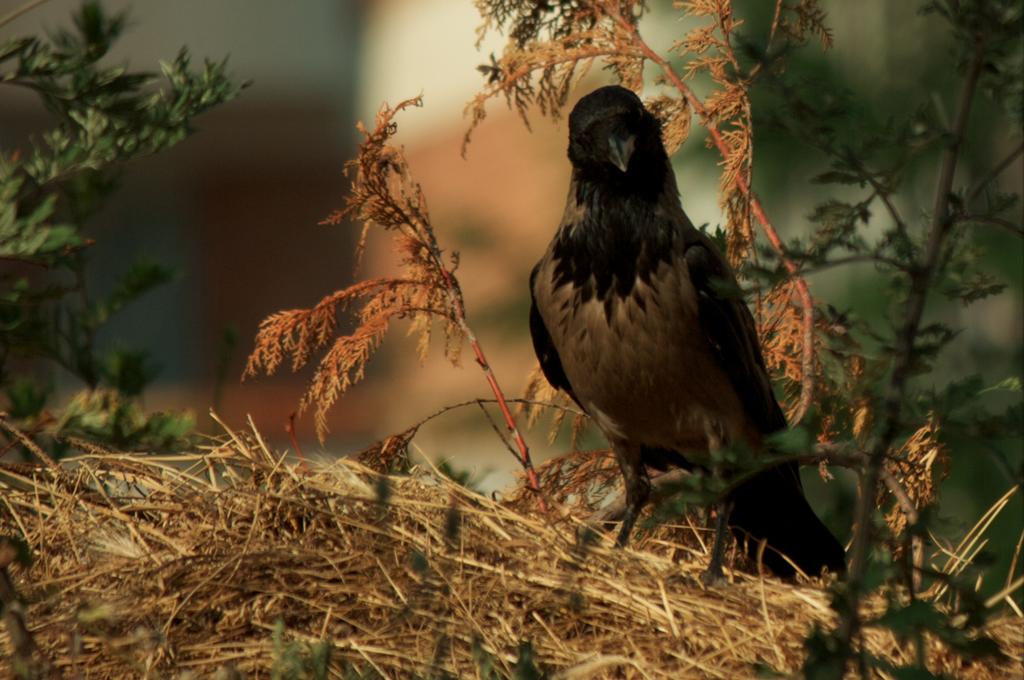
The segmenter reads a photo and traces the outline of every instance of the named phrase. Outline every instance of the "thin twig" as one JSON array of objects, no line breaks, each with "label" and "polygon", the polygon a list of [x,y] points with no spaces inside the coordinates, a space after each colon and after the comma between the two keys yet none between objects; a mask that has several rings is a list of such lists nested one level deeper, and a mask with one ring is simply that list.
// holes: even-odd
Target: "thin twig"
[{"label": "thin twig", "polygon": [[1024,228],[1008,220],[993,216],[962,215],[955,218],[955,223],[968,223],[987,224],[999,227],[1019,237],[1024,238]]},{"label": "thin twig", "polygon": [[[497,399],[475,398],[442,407],[415,423],[404,431],[420,429],[425,424],[454,410],[468,406],[499,403]],[[561,404],[535,400],[515,398],[506,400],[506,404],[518,404],[530,406],[536,406],[558,410],[577,416],[586,416],[583,412],[575,408]]]},{"label": "thin twig", "polygon": [[[783,0],[776,0],[773,18],[771,23],[764,53],[766,56],[770,54],[773,42],[779,26],[781,17],[781,13],[783,6]],[[747,76],[748,80],[753,79],[761,70],[765,62],[760,60],[750,71]]]},{"label": "thin twig", "polygon": [[908,229],[906,222],[892,200],[892,192],[880,183],[873,172],[868,169],[854,153],[844,154],[847,161],[851,162],[860,172],[862,177],[868,182],[874,191],[874,193],[883,203],[895,223],[898,230],[903,235],[907,234]]},{"label": "thin twig", "polygon": [[28,436],[20,430],[11,424],[4,418],[0,416],[0,428],[2,428],[15,437],[23,446],[37,457],[43,463],[52,470],[57,468],[55,461],[39,446]]},{"label": "thin twig", "polygon": [[47,2],[49,0],[32,0],[17,8],[0,18],[0,29],[24,14]]},{"label": "thin twig", "polygon": [[[44,411],[38,418],[31,428],[22,433],[30,439],[39,435],[50,425],[56,421],[55,417],[48,411]],[[0,460],[18,443],[15,439],[11,439],[3,448],[0,448]],[[0,412],[0,418],[4,418],[9,415],[5,412]]]},{"label": "thin twig", "polygon": [[889,470],[882,468],[880,472],[880,477],[890,491],[895,496],[910,524],[916,523],[919,518],[919,514],[913,502],[900,483]]},{"label": "thin twig", "polygon": [[295,426],[296,412],[293,411],[289,416],[285,424],[285,429],[289,437],[293,447],[300,461],[299,469],[305,473],[309,473],[309,467],[297,438],[296,430]]},{"label": "thin twig", "polygon": [[497,401],[499,409],[512,436],[518,449],[521,464],[526,472],[529,488],[537,494],[538,504],[542,512],[547,512],[547,506],[542,496],[539,481],[525,440],[520,432],[503,393],[475,335],[466,323],[464,317],[460,319],[460,324],[476,356],[477,363],[484,372],[487,380]]},{"label": "thin twig", "polygon": [[475,334],[468,324],[461,289],[452,272],[442,263],[436,242],[432,244],[432,249],[447,289],[451,308],[457,323],[473,350],[476,361],[482,370],[496,400],[506,425],[517,447],[519,460],[526,474],[529,488],[536,494],[539,508],[543,512],[547,512],[547,505],[542,495],[538,477],[532,462],[529,449],[518,427],[504,394]]},{"label": "thin twig", "polygon": [[831,268],[850,264],[871,263],[878,265],[886,265],[901,270],[905,268],[904,264],[897,260],[877,253],[864,253],[866,254],[853,255],[827,260],[813,264],[809,266],[801,266],[800,269],[801,276],[807,276],[821,272]]},{"label": "thin twig", "polygon": [[480,410],[490,425],[492,429],[502,442],[502,443],[511,454],[518,457],[517,451],[512,446],[505,435],[501,430],[496,421],[495,421],[482,402],[478,400],[477,404]]},{"label": "thin twig", "polygon": [[1024,153],[1024,141],[1022,141],[1003,159],[999,162],[987,173],[973,185],[968,192],[966,202],[968,205],[974,201],[986,187],[990,184],[1020,156]]},{"label": "thin twig", "polygon": [[0,262],[9,262],[20,265],[27,265],[40,268],[41,269],[48,269],[49,265],[43,262],[25,257],[5,255],[6,256],[0,256]]},{"label": "thin twig", "polygon": [[1024,586],[1024,575],[1015,581],[1009,584],[999,592],[995,594],[985,601],[985,606],[989,608],[994,606],[1004,599],[1009,597],[1014,592],[1018,589]]},{"label": "thin twig", "polygon": [[1024,530],[1022,530],[1014,551],[1010,566],[1008,570],[1006,582],[1008,586],[1012,582],[1021,553],[1024,546]]},{"label": "thin twig", "polygon": [[907,527],[904,534],[910,536],[909,547],[912,567],[908,585],[911,596],[920,590],[922,578],[922,571],[924,556],[924,546],[921,537],[910,530],[918,522],[919,516],[918,510],[898,479],[886,468],[882,467],[880,471],[880,476],[883,482],[897,500],[907,519]]}]

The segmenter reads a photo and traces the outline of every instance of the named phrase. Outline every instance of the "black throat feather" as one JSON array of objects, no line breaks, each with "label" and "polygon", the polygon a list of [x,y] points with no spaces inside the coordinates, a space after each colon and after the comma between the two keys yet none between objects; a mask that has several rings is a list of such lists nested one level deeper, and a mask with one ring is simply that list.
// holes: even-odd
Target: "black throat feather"
[{"label": "black throat feather", "polygon": [[617,176],[593,176],[574,169],[570,199],[577,202],[576,221],[562,225],[553,247],[554,271],[554,286],[572,285],[575,290],[574,305],[582,304],[595,297],[604,303],[606,315],[610,318],[616,302],[628,298],[633,292],[638,281],[650,284],[652,276],[661,263],[670,259],[677,231],[666,210],[658,208],[667,200],[678,201],[674,177],[667,162],[654,165],[656,170]]}]

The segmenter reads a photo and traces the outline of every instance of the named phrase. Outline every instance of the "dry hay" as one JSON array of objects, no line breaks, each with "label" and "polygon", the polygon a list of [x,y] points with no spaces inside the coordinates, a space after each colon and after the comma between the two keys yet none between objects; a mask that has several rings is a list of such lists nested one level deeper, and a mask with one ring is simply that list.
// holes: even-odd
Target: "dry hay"
[{"label": "dry hay", "polygon": [[[341,677],[418,677],[479,677],[480,659],[490,654],[498,678],[510,676],[522,643],[529,640],[539,663],[561,678],[752,678],[759,663],[787,673],[798,670],[803,657],[803,640],[812,624],[829,626],[834,618],[820,584],[793,585],[736,573],[729,586],[707,590],[696,580],[706,558],[656,532],[636,550],[612,550],[608,538],[581,547],[571,520],[523,514],[431,474],[385,478],[348,460],[317,467],[307,475],[270,452],[256,433],[231,435],[198,454],[163,456],[88,451],[57,464],[0,468],[0,530],[27,538],[35,563],[11,573],[27,605],[27,621],[41,652],[65,677],[268,677],[283,657],[329,639],[331,674]],[[1006,615],[989,628],[1008,658],[995,665],[966,664],[934,640],[927,645],[928,667],[958,678],[1007,678],[1024,671],[1020,620]],[[872,654],[899,663],[912,663],[915,649],[886,631],[870,630],[865,638]],[[0,652],[9,658],[11,641],[6,628],[0,634]]]}]

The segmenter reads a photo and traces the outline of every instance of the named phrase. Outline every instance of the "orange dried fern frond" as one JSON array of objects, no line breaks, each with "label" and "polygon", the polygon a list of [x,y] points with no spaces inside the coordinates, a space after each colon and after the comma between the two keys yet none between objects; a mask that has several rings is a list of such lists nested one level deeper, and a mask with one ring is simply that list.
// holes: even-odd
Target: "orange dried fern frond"
[{"label": "orange dried fern frond", "polygon": [[548,437],[549,443],[553,443],[562,428],[568,415],[572,415],[570,423],[570,448],[575,449],[581,435],[589,420],[586,414],[576,409],[568,395],[554,388],[546,379],[539,365],[535,365],[528,378],[522,401],[517,409],[520,414],[525,411],[527,415],[527,427],[533,427],[545,412],[554,411]]},{"label": "orange dried fern frond", "polygon": [[689,136],[692,114],[689,104],[686,99],[661,95],[645,101],[645,106],[660,122],[663,141],[668,154],[672,155],[679,149]]},{"label": "orange dried fern frond", "polygon": [[[419,185],[412,180],[402,151],[389,143],[397,128],[393,117],[401,110],[421,103],[417,97],[380,110],[372,131],[361,124],[357,127],[364,136],[357,158],[345,165],[350,181],[350,191],[344,206],[323,221],[334,225],[350,219],[362,225],[357,251],[361,254],[369,230],[374,226],[389,232],[400,261],[402,276],[376,278],[362,281],[325,297],[310,309],[289,310],[272,315],[262,322],[244,375],[273,374],[287,358],[294,372],[306,365],[315,353],[326,348],[299,408],[314,410],[317,432],[322,441],[327,434],[327,413],[341,395],[364,377],[367,364],[395,319],[410,319],[414,331],[420,334],[422,355],[433,324],[440,319],[444,330],[446,355],[455,362],[460,352],[463,334],[459,322],[461,298],[437,244],[428,216],[425,197]],[[353,309],[357,324],[351,333],[336,337],[339,313]]]},{"label": "orange dried fern frond", "polygon": [[778,27],[793,43],[804,44],[812,34],[818,38],[822,47],[826,49],[831,48],[833,44],[833,32],[825,23],[826,13],[820,6],[819,0],[799,0],[795,3],[785,4],[780,0],[779,4],[783,6],[786,12],[778,22]]},{"label": "orange dried fern frond", "polygon": [[375,297],[381,294],[382,289],[401,285],[406,282],[395,279],[380,278],[360,282],[323,298],[312,308],[281,311],[266,318],[260,324],[255,348],[248,359],[245,375],[250,376],[261,372],[274,373],[288,354],[291,358],[291,369],[296,371],[306,364],[313,352],[325,346],[334,335],[337,325],[337,314],[351,303],[367,297]]},{"label": "orange dried fern frond", "polygon": [[708,137],[707,145],[721,147],[723,158],[720,171],[719,202],[728,219],[727,242],[728,257],[733,266],[738,266],[753,255],[754,234],[751,216],[750,184],[753,164],[752,121],[749,95],[750,76],[742,72],[732,46],[732,34],[743,22],[734,18],[729,0],[693,0],[675,3],[686,15],[709,18],[711,22],[696,27],[674,45],[674,51],[684,55],[694,55],[685,65],[683,78],[690,79],[701,73],[709,75],[716,88],[703,100],[703,124],[713,126],[718,132],[718,137]]},{"label": "orange dried fern frond", "polygon": [[642,89],[644,57],[614,17],[624,16],[634,25],[643,10],[643,3],[635,0],[598,0],[582,3],[575,0],[557,0],[540,4],[532,0],[477,0],[476,5],[484,21],[478,31],[481,38],[490,31],[497,30],[509,35],[509,40],[500,58],[480,67],[487,77],[486,86],[465,106],[472,123],[465,135],[464,152],[473,131],[486,117],[486,104],[495,97],[503,96],[509,107],[517,111],[527,126],[529,108],[536,105],[542,114],[557,118],[561,113],[575,84],[586,74],[595,59],[602,58],[607,68],[615,72],[620,82],[634,90]]},{"label": "orange dried fern frond", "polygon": [[[620,491],[622,479],[620,470],[613,453],[606,449],[593,451],[580,451],[574,450],[547,461],[538,467],[538,475],[546,496],[565,508],[588,515],[596,511],[609,496]],[[521,487],[506,500],[513,507],[518,507],[529,501],[531,495]]]},{"label": "orange dried fern frond", "polygon": [[[761,306],[763,310],[759,320],[759,334],[766,365],[771,375],[782,380],[785,386],[784,403],[787,419],[792,419],[797,405],[804,368],[801,360],[800,351],[804,341],[801,324],[801,312],[796,295],[795,287],[790,283],[785,282],[771,289],[765,296]],[[816,374],[820,363],[816,350],[815,355]]]},{"label": "orange dried fern frond", "polygon": [[816,310],[811,338],[813,353],[809,371],[802,351],[807,341],[804,323],[804,312],[796,279],[786,279],[769,290],[760,301],[758,318],[758,332],[766,365],[770,373],[782,386],[782,403],[788,422],[795,423],[799,421],[805,406],[803,399],[804,387],[808,377],[814,382],[816,395],[814,407],[818,417],[817,440],[827,444],[846,430],[858,437],[868,429],[869,412],[866,405],[871,399],[863,393],[865,364],[860,346],[843,323],[830,318],[826,310]]},{"label": "orange dried fern frond", "polygon": [[[938,495],[938,485],[948,476],[950,462],[947,448],[940,440],[938,417],[932,412],[924,424],[891,456],[884,463],[886,469],[902,488],[911,504],[918,511],[936,502]],[[908,523],[907,513],[886,486],[880,486],[876,495],[876,505],[880,508],[888,507],[885,518],[893,534],[898,536],[906,530]]]},{"label": "orange dried fern frond", "polygon": [[[462,290],[454,274],[459,262],[457,252],[445,258],[435,236],[422,187],[413,180],[402,150],[389,142],[397,130],[395,115],[408,107],[422,105],[418,96],[391,107],[384,105],[378,113],[372,131],[359,122],[358,129],[364,135],[357,157],[345,165],[346,174],[350,179],[350,191],[344,206],[323,220],[330,225],[350,220],[362,225],[357,247],[357,262],[364,249],[369,231],[376,227],[388,233],[399,260],[401,275],[362,281],[325,297],[311,309],[291,310],[272,315],[262,323],[244,375],[275,372],[288,356],[294,372],[308,363],[314,353],[331,345],[320,359],[311,382],[300,403],[300,411],[313,408],[318,437],[323,441],[327,433],[327,412],[345,392],[364,377],[367,364],[395,320],[410,320],[410,332],[419,335],[419,357],[425,358],[436,322],[443,331],[446,358],[457,365],[466,338],[499,406],[533,490],[540,492],[528,451],[503,394],[466,317]],[[415,428],[391,438],[392,445],[383,444],[377,456],[387,460],[404,454],[404,447],[415,433]],[[336,337],[338,314],[352,307],[357,324],[351,333]]]}]

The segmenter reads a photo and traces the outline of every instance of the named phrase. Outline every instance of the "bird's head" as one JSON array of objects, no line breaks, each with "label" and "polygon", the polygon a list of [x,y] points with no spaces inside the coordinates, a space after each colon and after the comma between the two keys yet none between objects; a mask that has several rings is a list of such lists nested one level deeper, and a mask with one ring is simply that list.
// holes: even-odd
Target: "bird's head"
[{"label": "bird's head", "polygon": [[578,101],[569,118],[569,142],[568,155],[575,169],[589,175],[615,180],[644,173],[649,169],[660,169],[667,157],[661,138],[659,121],[644,107],[637,94],[620,86],[605,86],[590,93]]}]

